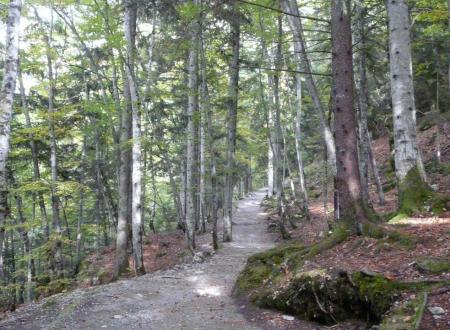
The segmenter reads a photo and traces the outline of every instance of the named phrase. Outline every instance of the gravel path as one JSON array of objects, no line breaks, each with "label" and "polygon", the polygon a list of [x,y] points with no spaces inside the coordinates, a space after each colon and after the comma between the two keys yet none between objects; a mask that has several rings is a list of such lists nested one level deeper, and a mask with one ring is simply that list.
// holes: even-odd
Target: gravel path
[{"label": "gravel path", "polygon": [[79,289],[72,292],[50,297],[40,302],[22,307],[0,323],[0,329],[166,329],[259,329],[258,325],[244,316],[230,295],[235,279],[244,266],[247,258],[252,254],[273,247],[273,241],[267,232],[264,220],[265,214],[259,205],[265,193],[261,190],[253,196],[238,202],[238,207],[234,219],[233,234],[234,242],[224,244],[219,252],[204,263],[184,265],[172,269],[114,283],[87,289]]}]

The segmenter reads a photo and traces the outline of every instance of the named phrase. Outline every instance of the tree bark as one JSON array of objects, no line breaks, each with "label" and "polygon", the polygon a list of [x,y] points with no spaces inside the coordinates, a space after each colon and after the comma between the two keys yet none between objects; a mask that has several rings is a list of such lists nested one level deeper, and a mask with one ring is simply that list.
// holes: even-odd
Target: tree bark
[{"label": "tree bark", "polygon": [[[196,186],[195,181],[196,163],[197,161],[195,143],[196,143],[196,131],[195,118],[198,111],[198,31],[199,27],[198,20],[195,18],[191,25],[191,41],[189,53],[189,61],[188,65],[189,79],[188,85],[189,89],[187,119],[188,119],[187,128],[187,142],[186,153],[187,157],[186,184],[186,235],[188,247],[191,251],[195,250],[195,232],[197,220],[196,217]],[[193,0],[193,5],[198,6],[198,0]]]},{"label": "tree bark", "polygon": [[223,222],[224,226],[223,231],[223,242],[230,242],[232,239],[232,214],[233,192],[234,183],[233,181],[235,165],[236,133],[238,98],[239,63],[240,45],[240,21],[237,1],[233,0],[231,4],[233,9],[232,8],[234,14],[231,19],[231,35],[232,57],[229,70],[230,73],[227,106],[228,110],[227,135],[227,158],[225,180],[225,192],[224,215]]},{"label": "tree bark", "polygon": [[410,39],[410,23],[408,6],[405,0],[387,0],[387,6],[389,25],[389,41],[390,75],[393,115],[394,133],[395,168],[399,189],[399,209],[403,208],[404,197],[409,193],[405,190],[409,184],[407,178],[408,174],[416,171],[420,174],[418,178],[414,177],[410,179],[418,182],[410,182],[416,186],[426,182],[426,176],[418,147],[416,132],[416,110],[414,96],[412,62]]},{"label": "tree bark", "polygon": [[369,150],[368,131],[367,119],[368,115],[368,91],[366,65],[366,46],[366,12],[364,0],[360,0],[357,6],[357,35],[360,47],[358,61],[359,80],[358,101],[358,143],[360,171],[360,177],[362,189],[362,195],[363,201],[369,205],[370,203],[368,175]]},{"label": "tree bark", "polygon": [[13,100],[18,70],[19,46],[20,18],[22,6],[21,0],[10,0],[7,23],[6,40],[6,55],[4,69],[4,74],[0,91],[0,260],[0,283],[4,278],[3,259],[2,257],[5,232],[4,226],[7,215],[7,195],[8,191],[7,182],[6,164],[10,146],[10,132],[13,104]]},{"label": "tree bark", "polygon": [[301,142],[302,138],[301,134],[302,100],[302,94],[301,75],[296,73],[296,96],[297,102],[295,120],[295,142],[297,161],[299,173],[300,189],[302,195],[303,201],[303,210],[307,219],[310,217],[309,212],[309,204],[304,172],[303,159],[301,149]]},{"label": "tree bark", "polygon": [[127,54],[125,66],[126,70],[126,77],[129,88],[132,113],[132,172],[131,182],[132,186],[131,197],[132,237],[134,268],[136,274],[141,275],[145,273],[145,269],[143,259],[142,244],[143,238],[142,215],[142,166],[141,143],[141,118],[136,81],[134,70],[135,60],[135,41],[137,13],[137,4],[132,0],[125,3],[125,13],[124,26],[125,36],[127,43]]},{"label": "tree bark", "polygon": [[332,51],[332,71],[333,75],[332,96],[332,105],[335,116],[335,131],[337,158],[337,173],[335,182],[338,200],[338,208],[339,220],[355,226],[362,221],[367,220],[361,197],[361,185],[358,160],[357,133],[357,123],[354,109],[353,88],[354,84],[353,79],[352,41],[351,26],[351,11],[350,0],[332,0],[331,9]]}]

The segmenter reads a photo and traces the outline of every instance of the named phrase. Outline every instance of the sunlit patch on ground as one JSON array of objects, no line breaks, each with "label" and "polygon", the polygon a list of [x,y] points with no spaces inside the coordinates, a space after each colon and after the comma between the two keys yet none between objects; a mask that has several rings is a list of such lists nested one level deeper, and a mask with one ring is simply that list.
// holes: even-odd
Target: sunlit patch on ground
[{"label": "sunlit patch on ground", "polygon": [[395,224],[410,225],[429,225],[446,224],[450,224],[450,218],[449,218],[448,218],[426,217],[428,218],[407,218],[395,221]]},{"label": "sunlit patch on ground", "polygon": [[200,275],[194,275],[196,276],[191,276],[186,279],[193,284],[194,289],[195,293],[196,293],[201,296],[216,297],[221,296],[224,294],[224,290],[222,286],[214,284],[208,276]]}]

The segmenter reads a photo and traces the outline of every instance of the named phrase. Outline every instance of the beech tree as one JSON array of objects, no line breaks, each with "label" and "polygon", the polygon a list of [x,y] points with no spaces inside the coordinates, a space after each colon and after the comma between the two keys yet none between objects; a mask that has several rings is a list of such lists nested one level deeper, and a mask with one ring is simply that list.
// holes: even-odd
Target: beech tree
[{"label": "beech tree", "polygon": [[[7,178],[6,165],[8,154],[10,147],[10,131],[13,103],[13,99],[18,71],[19,43],[19,38],[20,24],[22,4],[21,0],[11,0],[9,6],[6,36],[6,58],[3,78],[0,91],[0,126],[1,130],[0,139],[0,256],[2,255],[5,231],[4,227],[7,214]],[[0,279],[4,280],[3,258],[1,256],[0,260]]]},{"label": "beech tree", "polygon": [[[414,208],[418,205],[408,205],[408,203],[421,203],[421,200],[411,200],[411,195],[413,190],[418,189],[427,190],[426,176],[417,143],[416,122],[416,109],[414,95],[411,51],[410,40],[410,24],[409,13],[407,3],[403,0],[387,1],[387,8],[389,20],[389,43],[390,77],[394,129],[395,167],[395,172],[398,180],[399,198],[399,208],[409,212],[408,208]],[[427,196],[426,193],[421,196]]]}]

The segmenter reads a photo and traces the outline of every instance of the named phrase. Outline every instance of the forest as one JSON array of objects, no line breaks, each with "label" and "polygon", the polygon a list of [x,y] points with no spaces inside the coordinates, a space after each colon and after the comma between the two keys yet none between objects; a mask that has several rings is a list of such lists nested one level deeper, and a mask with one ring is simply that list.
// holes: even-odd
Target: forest
[{"label": "forest", "polygon": [[122,329],[126,327],[141,329],[408,329],[450,329],[450,0],[0,0],[0,293],[0,329]]}]

